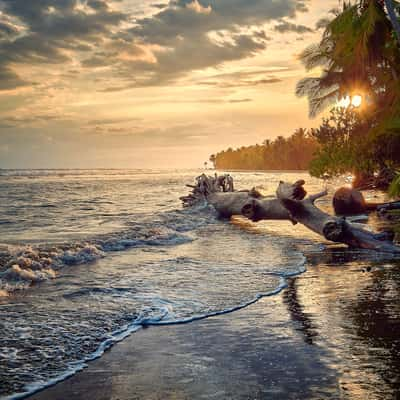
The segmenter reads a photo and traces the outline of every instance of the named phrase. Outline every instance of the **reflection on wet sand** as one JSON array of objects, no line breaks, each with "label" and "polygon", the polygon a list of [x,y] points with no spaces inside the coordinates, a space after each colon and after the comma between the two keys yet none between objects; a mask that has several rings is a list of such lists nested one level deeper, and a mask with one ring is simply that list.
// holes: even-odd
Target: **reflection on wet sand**
[{"label": "reflection on wet sand", "polygon": [[318,335],[317,331],[312,318],[305,312],[304,308],[299,299],[298,291],[296,287],[296,279],[289,279],[287,288],[283,294],[283,298],[289,312],[290,318],[294,321],[298,323],[298,325],[295,329],[299,331],[303,334],[304,340],[307,344],[313,345],[314,341],[314,337]]},{"label": "reflection on wet sand", "polygon": [[400,338],[398,334],[400,326],[400,305],[398,301],[400,293],[400,262],[385,262],[384,258],[371,262],[371,253],[337,249],[328,249],[322,254],[308,254],[309,272],[290,283],[284,297],[291,319],[300,323],[299,331],[303,334],[306,342],[315,344],[333,352],[333,356],[324,361],[338,372],[339,383],[347,398],[366,399],[394,399],[400,397]]},{"label": "reflection on wet sand", "polygon": [[400,338],[398,334],[400,326],[400,306],[398,301],[400,288],[400,264],[382,260],[370,262],[366,253],[333,248],[323,252],[308,252],[308,272],[290,280],[282,295],[266,298],[246,309],[230,314],[181,326],[154,327],[140,331],[114,348],[102,358],[90,365],[88,369],[64,383],[32,397],[36,400],[60,400],[68,397],[83,400],[89,392],[97,399],[196,399],[207,398],[230,399],[383,399],[398,399],[400,395]]},{"label": "reflection on wet sand", "polygon": [[[301,276],[288,280],[288,285],[282,297],[290,318],[294,323],[294,329],[300,333],[305,343],[325,349],[330,356],[323,356],[324,362],[338,373],[338,383],[342,398],[361,399],[400,399],[400,294],[400,260],[394,260],[392,255],[375,253],[370,251],[348,249],[343,246],[328,244],[319,238],[324,247],[317,251],[309,246],[315,237],[300,226],[292,227],[286,222],[271,225],[267,222],[256,225],[240,218],[236,218],[231,221],[241,229],[258,234],[272,232],[276,235],[288,237],[304,233],[303,243],[296,239],[299,245],[306,254],[308,272]],[[369,218],[371,225],[378,230],[390,229],[393,225],[388,224],[373,215]]]}]

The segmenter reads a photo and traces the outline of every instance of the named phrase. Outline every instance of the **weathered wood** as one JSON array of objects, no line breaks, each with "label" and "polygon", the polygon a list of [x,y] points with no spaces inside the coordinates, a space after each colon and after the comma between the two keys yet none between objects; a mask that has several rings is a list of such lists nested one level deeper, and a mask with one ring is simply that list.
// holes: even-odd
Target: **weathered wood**
[{"label": "weathered wood", "polygon": [[[229,175],[209,177],[204,174],[196,178],[197,185],[185,185],[189,187],[193,187],[193,191],[189,195],[180,197],[184,207],[189,207],[204,201],[213,206],[217,212],[220,218],[229,218],[234,215],[244,215],[248,218],[254,221],[258,221],[264,219],[289,220],[296,224],[291,218],[289,212],[284,208],[279,200],[275,198],[269,199],[262,195],[255,187],[250,190],[233,191],[233,178]],[[294,183],[294,190],[298,199],[304,198],[306,193],[303,187],[305,182],[302,180]]]},{"label": "weathered wood", "polygon": [[214,177],[203,174],[196,178],[196,185],[187,184],[186,187],[192,188],[192,193],[188,194],[190,195],[180,197],[184,207],[189,207],[204,201],[208,198],[207,197],[214,193],[220,193],[233,192],[234,188],[233,183],[233,178],[228,174],[223,175],[219,176],[216,173]]},{"label": "weathered wood", "polygon": [[326,191],[310,196],[308,198],[301,200],[296,199],[292,184],[280,182],[277,191],[277,196],[281,203],[288,211],[293,219],[326,238],[327,240],[339,243],[343,243],[355,248],[370,249],[383,252],[400,253],[400,248],[392,243],[393,237],[387,233],[382,234],[370,232],[354,224],[349,223],[344,217],[337,217],[329,215],[313,205],[318,198],[328,195]]},{"label": "weathered wood", "polygon": [[197,184],[190,195],[181,197],[185,207],[193,205],[200,201],[206,201],[214,207],[220,217],[228,218],[234,215],[243,215],[254,221],[277,219],[290,220],[294,224],[298,222],[331,241],[339,243],[343,243],[355,248],[372,249],[377,251],[400,254],[400,247],[393,245],[393,234],[389,232],[376,233],[366,230],[359,224],[351,224],[343,217],[332,216],[321,210],[314,205],[316,200],[328,194],[326,191],[305,197],[307,193],[303,187],[305,183],[302,179],[292,184],[281,182],[278,187],[276,200],[263,197],[255,188],[248,191],[224,192],[225,188],[218,182],[217,175],[213,178],[203,174],[197,178]]},{"label": "weathered wood", "polygon": [[396,209],[400,209],[400,202],[388,202],[384,203],[380,202],[367,202],[364,197],[362,193],[358,190],[351,188],[346,187],[342,187],[335,191],[332,202],[333,207],[336,215],[353,215],[367,213],[373,211],[387,210]]},{"label": "weathered wood", "polygon": [[[289,220],[293,222],[287,210],[282,205],[278,199],[268,199],[261,195],[260,192],[254,188],[248,191],[232,192],[227,193],[221,192],[214,192],[206,195],[205,198],[209,204],[211,204],[222,218],[229,218],[234,215],[244,215],[248,218],[254,221],[258,221],[264,219]],[[301,199],[305,197],[306,193],[304,189],[303,190],[304,181],[298,181],[293,185],[297,198]]]},{"label": "weathered wood", "polygon": [[208,196],[207,197],[207,202],[213,206],[221,218],[229,218],[234,215],[243,215],[256,222],[263,219],[290,220],[290,215],[277,199],[273,199],[257,198],[252,196],[251,191],[246,192],[222,193],[214,193]]},{"label": "weathered wood", "polygon": [[[290,220],[293,224],[297,223],[291,216],[287,209],[283,207],[281,201],[278,199],[252,198],[247,201],[243,206],[241,210],[242,215],[243,215],[255,222],[268,219],[286,220]],[[306,196],[306,192],[303,186],[305,184],[304,180],[300,180],[291,185],[293,194],[297,200],[302,200]]]},{"label": "weathered wood", "polygon": [[400,201],[394,201],[396,202],[384,203],[377,206],[377,211],[379,212],[383,212],[391,210],[396,210],[400,209]]}]

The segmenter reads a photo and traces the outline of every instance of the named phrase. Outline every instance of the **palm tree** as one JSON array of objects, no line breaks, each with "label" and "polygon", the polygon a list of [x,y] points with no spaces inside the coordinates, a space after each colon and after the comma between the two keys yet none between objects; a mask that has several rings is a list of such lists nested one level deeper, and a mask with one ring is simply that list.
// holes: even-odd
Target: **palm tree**
[{"label": "palm tree", "polygon": [[[365,121],[364,138],[360,143],[363,147],[361,152],[354,152],[356,164],[361,166],[364,161],[369,163],[370,172],[394,168],[400,165],[400,50],[395,34],[399,25],[392,1],[380,0],[360,0],[355,3],[344,3],[342,9],[334,13],[334,18],[326,23],[320,44],[308,46],[299,57],[308,71],[318,67],[323,70],[319,76],[303,78],[297,85],[296,94],[301,97],[306,96],[309,102],[310,117],[315,116],[327,106],[332,104],[342,97],[359,93],[367,100],[360,114]],[[385,3],[388,15],[385,11]]]},{"label": "palm tree", "polygon": [[367,93],[377,105],[387,92],[386,88],[399,68],[399,54],[398,47],[393,45],[392,34],[393,28],[385,13],[382,2],[375,0],[363,0],[353,4],[344,2],[343,9],[334,11],[334,19],[327,23],[320,43],[309,46],[301,53],[300,58],[307,71],[319,67],[323,70],[319,77],[308,77],[303,79],[297,84],[296,93],[299,97],[307,96],[309,103],[310,116],[314,117],[326,107],[336,102],[340,97],[348,95],[356,91]]}]

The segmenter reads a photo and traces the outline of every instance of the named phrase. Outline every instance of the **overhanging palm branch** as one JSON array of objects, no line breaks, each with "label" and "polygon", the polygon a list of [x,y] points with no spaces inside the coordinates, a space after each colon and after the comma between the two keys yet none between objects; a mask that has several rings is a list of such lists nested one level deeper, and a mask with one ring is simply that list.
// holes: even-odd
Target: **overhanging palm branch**
[{"label": "overhanging palm branch", "polygon": [[323,71],[319,77],[305,78],[300,81],[296,88],[296,94],[301,97],[307,96],[310,107],[310,116],[314,116],[323,110],[326,106],[331,104],[340,96],[350,94],[354,91],[369,93],[371,97],[387,91],[388,82],[392,79],[396,68],[400,67],[399,52],[394,52],[391,39],[392,31],[391,25],[379,1],[365,0],[356,4],[344,3],[341,11],[335,11],[335,16],[331,22],[327,24],[320,43],[309,46],[300,54],[299,58],[307,70],[311,70],[317,67],[322,67]]}]

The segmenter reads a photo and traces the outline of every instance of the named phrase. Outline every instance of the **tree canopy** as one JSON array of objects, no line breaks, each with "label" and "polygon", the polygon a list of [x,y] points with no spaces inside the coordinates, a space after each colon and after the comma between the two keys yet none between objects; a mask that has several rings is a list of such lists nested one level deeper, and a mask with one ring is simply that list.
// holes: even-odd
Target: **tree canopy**
[{"label": "tree canopy", "polygon": [[275,140],[266,140],[262,143],[233,150],[232,147],[226,150],[210,156],[210,161],[212,161],[217,169],[232,169],[255,170],[307,170],[315,152],[318,147],[317,141],[304,128],[299,128],[288,138],[279,135]]},{"label": "tree canopy", "polygon": [[[322,126],[317,130],[322,148],[313,164],[312,172],[319,175],[323,172],[329,173],[350,172],[356,174],[373,175],[389,169],[393,171],[400,166],[400,49],[395,30],[384,6],[385,1],[371,0],[365,0],[352,3],[344,2],[340,10],[334,10],[332,20],[321,23],[323,30],[321,41],[308,47],[301,53],[300,58],[307,71],[319,67],[319,76],[305,78],[299,81],[296,88],[296,95],[308,97],[310,117],[315,116],[330,105],[334,105],[340,98],[359,96],[363,100],[361,106],[341,115],[331,116],[330,120],[324,120]],[[349,118],[346,135],[336,117],[343,121],[344,117]],[[397,2],[391,2],[396,18],[399,18]],[[325,143],[321,135],[329,132],[331,139]],[[336,167],[332,169],[335,162]]]}]

